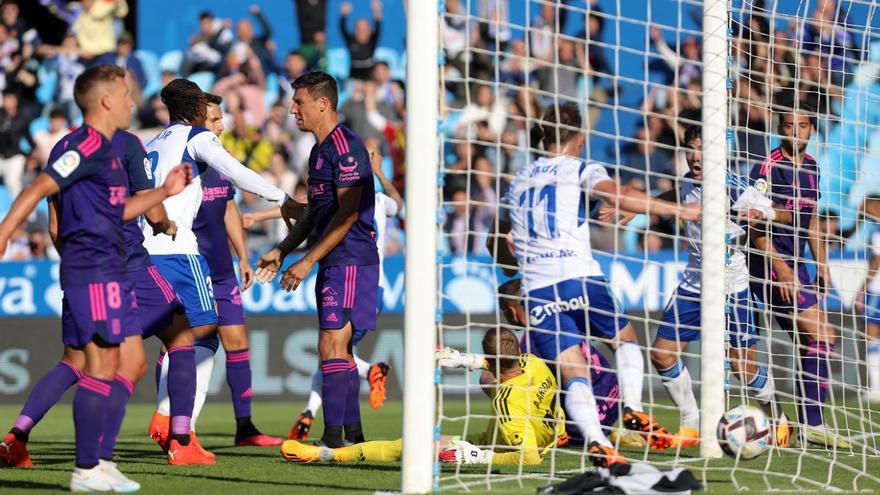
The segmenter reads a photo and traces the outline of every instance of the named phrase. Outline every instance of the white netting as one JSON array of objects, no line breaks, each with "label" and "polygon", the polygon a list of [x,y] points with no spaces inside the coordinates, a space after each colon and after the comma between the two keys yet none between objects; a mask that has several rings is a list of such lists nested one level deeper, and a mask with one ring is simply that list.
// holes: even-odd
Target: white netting
[{"label": "white netting", "polygon": [[[564,212],[549,207],[540,183],[526,182],[533,195],[511,208],[502,200],[518,172],[549,152],[540,148],[532,131],[545,111],[573,102],[581,112],[585,162],[600,162],[617,183],[680,203],[682,188],[692,188],[684,139],[687,125],[707,125],[712,116],[702,114],[702,2],[583,0],[452,0],[441,2],[441,142],[439,298],[441,309],[439,344],[478,354],[485,330],[502,326],[523,335],[523,328],[510,324],[496,304],[496,288],[508,278],[485,245],[495,218],[521,214],[535,230],[548,229],[551,241],[566,213],[589,223],[591,247],[610,288],[634,328],[645,369],[641,399],[645,411],[673,434],[679,429],[681,407],[673,403],[653,362],[666,362],[653,346],[666,304],[679,285],[687,259],[686,231],[674,215],[638,215],[626,224],[600,220],[596,196]],[[837,338],[819,338],[832,344],[826,404],[821,408],[825,426],[850,444],[836,449],[808,445],[800,424],[795,425],[794,446],[768,449],[758,460],[704,459],[694,446],[663,450],[615,445],[626,459],[696,469],[711,489],[728,487],[770,490],[837,488],[847,490],[880,489],[880,406],[872,406],[869,383],[870,359],[880,359],[880,349],[866,335],[866,320],[853,303],[862,299],[875,224],[860,213],[863,198],[880,198],[880,178],[874,154],[880,147],[880,15],[870,0],[835,3],[824,0],[727,1],[729,21],[727,62],[729,115],[728,128],[730,190],[740,187],[769,159],[782,163],[774,151],[780,144],[775,108],[806,99],[814,108],[815,130],[806,152],[820,164],[817,188],[822,192],[815,209],[824,233],[830,277],[828,296],[820,303]],[[792,337],[773,321],[776,315],[752,296],[753,324],[759,334],[754,364],[764,366],[776,389],[776,401],[793,425],[798,422],[799,397],[807,394],[802,365],[822,366],[800,355],[822,355],[830,346],[808,347],[809,339]],[[539,465],[460,466],[435,472],[441,488],[510,488],[563,478],[591,464],[585,446],[552,447]],[[441,434],[468,436],[485,431],[487,421],[498,419],[480,385],[481,373],[444,370],[438,381],[438,421]],[[621,386],[595,398],[624,417],[622,398],[633,396],[630,376],[620,381],[620,357],[594,329],[588,341],[611,363],[600,367],[605,375],[616,373]],[[757,401],[727,364],[724,382],[726,409]],[[700,344],[693,341],[681,355],[700,401]],[[728,252],[757,253],[758,229],[745,229],[746,235],[731,240]],[[504,453],[504,435],[498,430],[482,439],[485,447]],[[798,251],[792,261],[815,275],[814,255]],[[556,300],[534,295],[516,300],[554,305],[546,314],[564,312]],[[806,236],[810,229],[795,215],[791,229]],[[565,381],[556,361],[548,360],[561,390]],[[705,266],[706,271],[723,278],[726,266]],[[765,192],[784,211],[779,189]],[[880,296],[866,306],[880,314]],[[795,198],[793,205],[810,207],[809,198]],[[534,334],[545,333],[531,320],[527,327]],[[605,432],[624,431],[619,420]],[[562,297],[568,309],[581,304]],[[514,243],[515,232],[500,241]]]}]

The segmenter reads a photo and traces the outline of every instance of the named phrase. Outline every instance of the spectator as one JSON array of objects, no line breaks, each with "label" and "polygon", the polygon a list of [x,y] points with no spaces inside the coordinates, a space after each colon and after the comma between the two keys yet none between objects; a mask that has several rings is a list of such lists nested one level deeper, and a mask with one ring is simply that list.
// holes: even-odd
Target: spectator
[{"label": "spectator", "polygon": [[5,24],[0,24],[0,66],[3,72],[7,72],[12,64],[12,58],[14,54],[18,52],[20,48],[20,44],[18,40]]},{"label": "spectator", "polygon": [[349,32],[347,28],[347,21],[352,9],[352,4],[347,2],[342,4],[340,11],[340,31],[344,38],[349,50],[351,61],[350,78],[356,80],[368,80],[375,62],[373,57],[378,41],[381,29],[382,13],[382,3],[378,0],[373,0],[371,6],[373,13],[374,24],[371,28],[369,21],[363,17],[356,20],[354,33]]},{"label": "spectator", "polygon": [[77,42],[83,57],[90,60],[100,55],[115,50],[117,41],[114,24],[114,20],[124,18],[129,12],[126,0],[83,0],[79,3],[68,4],[60,0],[40,0],[51,12],[66,22],[76,34]]},{"label": "spectator", "polygon": [[477,134],[474,126],[477,122],[484,121],[488,124],[488,129],[491,133],[491,141],[495,141],[504,129],[506,121],[506,100],[502,97],[497,97],[492,87],[485,84],[475,84],[472,90],[473,99],[463,108],[457,131],[459,137],[473,137]]},{"label": "spectator", "polygon": [[[353,89],[350,98],[340,107],[339,111],[344,122],[362,139],[381,138],[383,131],[389,120],[394,120],[394,109],[387,104],[376,102],[376,84],[371,81],[354,81]],[[369,109],[367,103],[368,98],[371,102]]]},{"label": "spectator", "polygon": [[320,33],[322,39],[324,39],[325,28],[326,24],[327,0],[295,0],[297,18],[300,34],[300,49],[310,51],[313,49],[305,45],[315,44],[316,35]]},{"label": "spectator", "polygon": [[291,103],[294,91],[291,85],[298,78],[307,72],[307,65],[305,57],[299,51],[290,51],[285,59],[284,71],[278,74],[278,82],[280,90],[279,95],[280,100],[286,105]]},{"label": "spectator", "polygon": [[51,110],[49,116],[49,128],[38,132],[32,137],[35,144],[35,152],[37,160],[41,165],[45,166],[52,148],[61,138],[69,132],[69,125],[64,111],[57,107]]},{"label": "spectator", "polygon": [[[551,95],[546,98],[555,102],[556,99],[578,102],[579,90],[579,81],[584,73],[589,69],[586,62],[583,46],[577,46],[571,41],[564,39],[558,39],[558,50],[556,63],[545,66],[538,71],[538,79],[542,90]],[[563,104],[563,100],[558,103]]]},{"label": "spectator", "polygon": [[557,20],[557,12],[558,4],[546,3],[541,3],[540,14],[531,27],[529,39],[530,42],[529,51],[531,57],[548,62],[553,61],[554,51],[554,40],[558,38],[557,34],[559,34],[565,24],[566,10],[562,9]]},{"label": "spectator", "polygon": [[232,21],[226,20],[216,20],[211,12],[205,11],[199,15],[199,33],[190,39],[190,45],[187,51],[184,66],[182,72],[185,77],[193,73],[202,71],[219,72],[223,64],[224,54],[228,51],[233,39],[233,35],[230,29]]},{"label": "spectator", "polygon": [[49,250],[49,244],[47,241],[47,236],[42,230],[35,230],[28,233],[28,243],[30,250],[30,255],[31,259],[40,260],[48,259],[51,256]]},{"label": "spectator", "polygon": [[0,19],[8,30],[10,34],[16,38],[21,42],[26,33],[30,28],[26,20],[20,17],[20,10],[18,5],[15,1],[9,0],[5,0],[0,7]]},{"label": "spectator", "polygon": [[63,109],[69,121],[77,120],[80,116],[80,112],[75,103],[73,92],[75,80],[85,69],[85,62],[81,59],[77,39],[72,33],[68,33],[64,38],[60,47],[45,47],[52,55],[47,64],[49,69],[57,73],[58,79],[56,89],[53,100]]},{"label": "spectator", "polygon": [[506,51],[508,43],[512,40],[512,31],[510,27],[509,5],[507,0],[479,0],[478,5],[478,14],[480,18],[488,20],[480,23],[480,36],[493,51]]},{"label": "spectator", "polygon": [[36,91],[38,84],[37,72],[39,68],[39,62],[33,56],[34,50],[32,44],[24,44],[21,51],[13,54],[5,75],[6,89],[14,90],[19,95],[19,111],[30,119],[35,118],[39,111],[39,105],[36,98]]},{"label": "spectator", "polygon": [[699,80],[701,77],[701,66],[700,59],[701,55],[700,46],[696,38],[692,36],[687,37],[684,42],[681,55],[671,49],[664,39],[660,28],[652,25],[650,33],[653,43],[661,58],[674,73],[676,83],[681,87],[687,87],[692,80]]},{"label": "spectator", "polygon": [[277,151],[272,156],[269,167],[263,174],[264,178],[286,193],[292,195],[298,182],[298,178],[296,174],[291,171],[287,166],[288,158],[284,151]]},{"label": "spectator", "polygon": [[841,87],[849,78],[847,74],[850,65],[859,63],[859,54],[852,35],[843,23],[839,22],[839,12],[834,0],[819,0],[813,14],[813,22],[805,22],[802,39],[802,47],[806,65],[812,67],[820,67],[823,71],[828,71],[832,83]]},{"label": "spectator", "polygon": [[275,64],[270,53],[274,50],[274,42],[271,42],[272,28],[261,11],[258,5],[251,5],[249,11],[261,25],[261,32],[260,36],[255,36],[253,25],[248,19],[240,19],[236,26],[236,40],[233,44],[231,51],[237,57],[240,64],[244,64],[249,56],[254,55],[259,61],[263,70],[267,72],[275,72]]},{"label": "spectator", "polygon": [[235,93],[241,100],[248,124],[261,128],[266,119],[265,96],[265,75],[262,65],[249,46],[240,45],[244,51],[244,55],[231,52],[227,57],[227,67],[229,75],[216,82],[212,92],[230,99],[230,93]]},{"label": "spectator", "polygon": [[313,43],[300,46],[300,52],[306,60],[307,71],[327,71],[327,56],[326,33],[322,31],[315,33]]},{"label": "spectator", "polygon": [[3,178],[5,186],[13,198],[18,196],[22,189],[22,181],[26,158],[20,146],[23,140],[31,141],[28,133],[29,119],[19,112],[19,99],[17,94],[10,90],[4,90],[3,95],[2,109],[0,109],[0,174]]},{"label": "spectator", "polygon": [[621,182],[625,183],[642,190],[654,190],[659,189],[664,178],[668,181],[672,173],[672,167],[670,155],[666,151],[658,149],[654,138],[645,127],[639,127],[634,141],[624,147],[623,162],[619,170]]},{"label": "spectator", "polygon": [[139,59],[133,54],[134,48],[134,40],[131,34],[127,32],[123,32],[119,37],[116,48],[115,53],[107,53],[96,58],[93,65],[108,64],[114,64],[124,68],[131,73],[139,88],[142,89],[146,87],[147,79],[144,69]]},{"label": "spectator", "polygon": [[[167,109],[161,99],[158,91],[154,94],[148,96],[142,107],[138,109],[137,117],[142,128],[147,128],[164,127],[168,125],[170,119]],[[177,77],[173,72],[167,71],[161,72],[161,88]]]},{"label": "spectator", "polygon": [[28,235],[25,229],[19,226],[10,238],[7,247],[6,252],[2,259],[4,261],[26,261],[31,259],[31,253]]},{"label": "spectator", "polygon": [[372,75],[372,79],[376,85],[376,98],[379,103],[386,104],[395,109],[397,115],[402,115],[405,110],[404,91],[400,84],[392,79],[391,73],[387,63],[380,61],[375,64]]},{"label": "spectator", "polygon": [[274,151],[270,142],[264,138],[262,132],[259,128],[247,126],[243,111],[234,111],[233,116],[233,125],[231,130],[227,130],[221,137],[221,143],[233,156],[243,164],[260,173],[268,167]]}]

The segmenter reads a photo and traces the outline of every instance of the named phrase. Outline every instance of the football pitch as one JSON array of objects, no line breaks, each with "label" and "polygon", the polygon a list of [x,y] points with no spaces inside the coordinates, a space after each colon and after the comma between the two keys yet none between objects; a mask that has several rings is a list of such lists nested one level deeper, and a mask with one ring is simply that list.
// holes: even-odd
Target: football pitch
[{"label": "football pitch", "polygon": [[[234,423],[230,404],[216,402],[207,404],[199,422],[199,438],[205,447],[217,454],[216,466],[171,467],[145,432],[154,407],[146,404],[131,404],[117,447],[117,459],[123,472],[142,484],[141,494],[185,493],[189,495],[205,493],[318,493],[322,494],[392,492],[399,490],[399,463],[325,464],[298,465],[286,462],[275,448],[232,447]],[[66,491],[73,465],[73,426],[69,403],[55,408],[32,432],[30,446],[35,469],[0,468],[0,491],[4,494],[33,494]],[[529,477],[549,469],[550,462],[554,462],[558,472],[575,472],[580,466],[580,456],[574,455],[577,450],[564,450],[538,467],[493,466],[491,478],[486,476],[486,467],[462,467],[458,482],[452,479],[456,472],[455,467],[443,467],[443,493],[488,493],[486,479],[492,479],[492,493],[513,493],[532,494],[548,480]],[[767,468],[768,454],[739,467],[776,474],[799,473],[813,480],[824,481],[831,472],[835,487],[853,490],[854,473],[842,468],[844,464],[880,477],[880,458],[838,454],[836,466],[829,470],[832,454],[816,450],[811,452],[821,460],[786,452],[774,458]],[[783,491],[820,492],[818,488],[808,483],[792,484],[787,478],[739,471],[731,475],[732,459],[711,461],[705,474],[709,493],[737,493],[737,484],[752,493],[762,493],[771,488]],[[285,435],[302,406],[301,402],[259,402],[254,405],[254,421],[266,434]],[[401,435],[401,402],[389,402],[377,412],[366,406],[363,412],[367,439],[394,439]],[[696,476],[702,480],[704,461],[694,459],[698,449],[684,449],[681,453],[685,466],[693,467]],[[20,411],[20,405],[0,405],[0,425],[10,425]],[[449,417],[464,411],[464,404],[445,401],[444,410]],[[880,492],[880,485],[863,479],[857,486],[862,491]],[[672,461],[675,453],[651,453],[650,460]],[[462,427],[462,423],[444,421],[444,431]],[[320,418],[312,432],[314,439],[320,436]],[[672,418],[660,416],[661,422],[668,425],[676,424]],[[483,428],[482,420],[477,420],[470,428]],[[627,457],[640,456],[641,452],[629,451]],[[480,414],[489,413],[480,402]]]}]

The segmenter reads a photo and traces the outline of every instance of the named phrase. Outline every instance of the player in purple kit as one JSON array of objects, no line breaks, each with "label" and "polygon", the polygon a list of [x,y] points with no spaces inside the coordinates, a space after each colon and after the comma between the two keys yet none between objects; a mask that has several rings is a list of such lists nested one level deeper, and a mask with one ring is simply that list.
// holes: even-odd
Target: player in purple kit
[{"label": "player in purple kit", "polygon": [[[143,331],[143,338],[157,334],[165,345],[175,350],[175,379],[172,385],[177,415],[190,417],[194,384],[194,359],[192,353],[193,339],[179,303],[167,282],[156,270],[142,245],[143,235],[136,221],[125,223],[124,232],[127,256],[126,265],[128,280],[132,281],[138,306],[136,312]],[[84,352],[67,344],[61,362],[40,379],[34,387],[17,421],[4,440],[4,444],[13,446],[8,449],[0,449],[0,459],[13,467],[32,466],[27,447],[29,432],[61,398],[66,390],[78,381],[86,364]],[[101,463],[115,473],[115,467],[112,463],[113,449],[127,401],[146,366],[140,336],[130,335],[120,347],[120,364],[109,401],[111,405],[102,441]],[[145,163],[146,154],[139,139],[132,134],[118,129],[113,136],[110,144],[127,173],[129,193],[133,195],[142,195],[153,188]],[[143,215],[155,231],[174,235],[177,226],[168,219],[163,206],[159,203]],[[53,201],[49,213],[49,231],[58,251],[62,253],[63,245],[58,237],[58,223],[57,202]],[[66,150],[75,134],[71,134],[59,141],[50,153],[49,163],[54,163]],[[69,308],[62,313],[62,321],[70,324],[71,313]],[[179,315],[175,324],[171,325],[174,315]]]},{"label": "player in purple kit", "polygon": [[300,77],[292,83],[294,94],[291,110],[301,130],[311,132],[317,140],[309,158],[308,207],[284,241],[260,260],[259,266],[277,272],[285,256],[301,242],[304,233],[312,233],[312,246],[305,256],[285,271],[281,284],[286,290],[295,290],[311,271],[315,263],[319,264],[315,291],[320,327],[318,348],[323,378],[324,430],[321,442],[331,448],[341,447],[345,442],[363,442],[359,403],[360,380],[351,347],[356,335],[375,329],[378,298],[379,260],[373,227],[375,193],[369,154],[360,139],[339,122],[337,111],[338,89],[334,77],[322,72],[313,72]]},{"label": "player in purple kit", "polygon": [[[206,261],[211,273],[214,298],[216,302],[218,319],[217,334],[200,339],[200,345],[206,345],[206,341],[213,340],[213,348],[217,349],[218,333],[226,354],[226,378],[231,392],[236,423],[235,446],[279,446],[283,439],[261,434],[251,420],[252,375],[249,360],[249,346],[240,291],[246,291],[253,283],[254,271],[249,262],[241,216],[234,200],[235,188],[233,184],[214,169],[208,168],[202,177],[203,196],[201,205],[193,224],[200,252]],[[219,137],[224,130],[220,105],[223,99],[216,95],[206,93],[208,103],[205,127]],[[229,247],[230,242],[238,255],[242,282],[240,287],[234,271],[231,253]]]},{"label": "player in purple kit", "polygon": [[[822,408],[828,393],[830,366],[829,361],[834,352],[835,330],[828,322],[820,301],[830,280],[824,241],[820,229],[816,206],[820,196],[818,163],[805,150],[815,128],[815,115],[809,103],[801,102],[778,112],[778,131],[782,143],[760,164],[755,166],[750,175],[754,187],[773,201],[773,209],[766,228],[753,227],[752,241],[757,249],[750,251],[749,268],[752,280],[751,289],[770,310],[780,327],[791,334],[800,355],[796,392],[803,439],[810,443],[831,447],[849,448],[850,442],[824,424]],[[817,276],[814,281],[807,270],[807,263],[816,264]],[[806,261],[807,246],[814,261]]]},{"label": "player in purple kit", "polygon": [[0,225],[0,255],[4,251],[10,236],[43,197],[58,193],[58,237],[63,246],[59,281],[65,293],[64,309],[70,316],[62,323],[64,344],[85,350],[86,363],[73,404],[76,444],[76,464],[70,486],[72,491],[132,491],[138,484],[128,481],[124,484],[99,464],[101,455],[101,437],[105,432],[114,384],[120,364],[120,345],[131,335],[140,336],[141,328],[134,311],[136,305],[132,283],[125,276],[126,251],[122,224],[146,212],[169,196],[179,193],[191,179],[192,173],[188,166],[178,167],[162,188],[129,199],[127,176],[110,144],[109,137],[118,129],[128,127],[133,104],[125,80],[125,71],[118,66],[102,65],[85,70],[75,81],[74,97],[84,116],[84,125],[66,137],[68,145],[63,154],[49,165],[17,199]]}]

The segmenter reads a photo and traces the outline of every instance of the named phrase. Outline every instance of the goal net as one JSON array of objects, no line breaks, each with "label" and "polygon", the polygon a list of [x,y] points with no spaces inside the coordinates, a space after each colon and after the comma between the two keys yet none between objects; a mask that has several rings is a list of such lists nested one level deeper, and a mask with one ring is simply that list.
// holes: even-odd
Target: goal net
[{"label": "goal net", "polygon": [[[527,490],[584,471],[594,458],[578,432],[571,374],[548,350],[547,335],[554,332],[559,352],[575,339],[587,343],[584,359],[606,438],[627,461],[690,469],[713,490],[880,490],[880,279],[874,281],[880,250],[880,161],[880,16],[873,1],[791,0],[622,1],[614,0],[444,0],[409,3],[408,74],[407,291],[404,450],[418,455],[404,457],[403,490]],[[505,356],[483,352],[486,331],[499,328],[512,329],[526,352],[538,355],[556,377],[552,392],[565,407],[567,445],[553,426],[553,440],[537,464],[440,465],[436,452],[450,435],[477,442],[480,449],[509,453],[512,443],[499,424],[515,420],[556,425],[556,417],[518,418],[507,409],[501,393],[517,396],[485,370],[439,369],[426,363],[427,347],[444,347],[485,355],[490,368],[499,369]],[[724,412],[743,403],[764,409],[771,423],[767,449],[755,459],[722,457],[714,429]],[[516,175],[542,157],[553,157],[572,130],[584,138],[583,168],[570,179],[582,190],[581,201],[563,201],[540,180]],[[581,295],[572,296],[545,258],[579,257],[590,252],[600,270]],[[595,170],[596,163],[626,192],[638,191],[661,200],[649,202],[647,214],[625,214],[633,204],[600,197],[583,170]],[[624,426],[625,406],[679,436],[662,450]],[[570,220],[589,227],[589,241],[574,247],[558,230]],[[768,211],[738,200],[749,187],[772,204]],[[581,117],[578,128],[558,123],[561,109],[574,105]],[[496,230],[518,214],[528,234]],[[776,424],[792,426],[791,442],[777,446]],[[625,344],[606,328],[624,329],[627,319],[635,338]],[[702,203],[701,216],[686,223],[685,205]],[[428,275],[412,256],[436,261],[436,272]],[[517,384],[531,400],[548,387]],[[560,243],[557,250],[536,248],[535,239]],[[556,148],[547,145],[546,130],[555,123]],[[517,304],[526,307],[524,322],[510,317]],[[435,147],[437,175],[424,157]],[[693,250],[701,254],[702,266],[688,263]],[[437,22],[437,45],[425,21]],[[549,293],[535,280],[553,281]],[[520,266],[503,254],[517,251]],[[419,441],[434,443],[430,457]],[[698,146],[687,131],[696,126]],[[698,409],[688,406],[690,388]],[[429,422],[423,406],[436,410]]]}]

